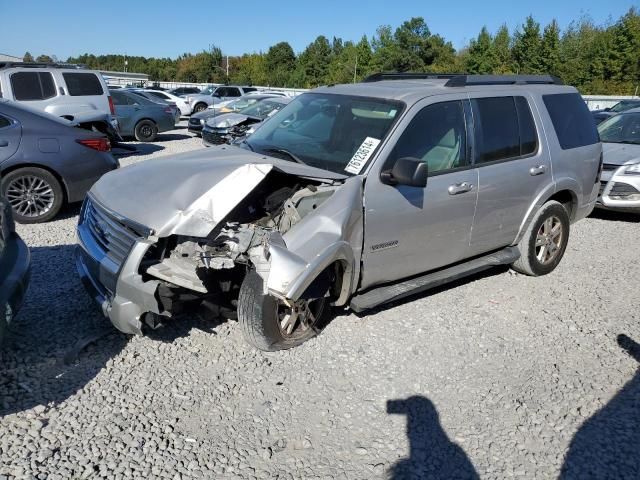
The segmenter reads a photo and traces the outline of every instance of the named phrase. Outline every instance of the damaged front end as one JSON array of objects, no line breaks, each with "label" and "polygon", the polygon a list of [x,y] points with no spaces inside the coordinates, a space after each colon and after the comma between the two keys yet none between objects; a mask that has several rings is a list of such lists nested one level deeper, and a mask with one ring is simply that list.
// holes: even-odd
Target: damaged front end
[{"label": "damaged front end", "polygon": [[[361,179],[327,180],[296,176],[266,165],[245,165],[239,168],[255,173],[253,184],[236,187],[234,206],[220,207],[220,202],[232,195],[229,191],[223,197],[213,189],[199,198],[192,208],[179,211],[161,227],[142,236],[123,218],[101,206],[96,198],[90,197],[83,208],[78,229],[81,248],[78,254],[78,268],[85,282],[116,327],[127,333],[142,333],[144,322],[155,328],[160,317],[174,316],[193,306],[204,306],[218,315],[233,317],[239,290],[246,273],[253,269],[262,277],[265,292],[288,304],[309,296],[329,294],[335,304],[345,304],[356,283],[362,239]],[[127,233],[135,238],[126,257],[119,260],[114,252],[127,249],[130,241]]]}]

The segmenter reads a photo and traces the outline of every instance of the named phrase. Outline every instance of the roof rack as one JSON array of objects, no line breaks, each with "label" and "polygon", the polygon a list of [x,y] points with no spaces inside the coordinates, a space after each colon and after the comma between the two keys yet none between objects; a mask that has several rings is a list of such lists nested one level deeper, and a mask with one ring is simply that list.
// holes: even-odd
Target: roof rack
[{"label": "roof rack", "polygon": [[365,83],[369,83],[387,80],[404,80],[427,79],[449,79],[463,75],[458,73],[427,73],[405,72],[378,72],[367,77],[362,81]]},{"label": "roof rack", "polygon": [[74,64],[51,62],[52,63],[44,62],[0,62],[0,69],[15,68],[15,67],[26,68],[57,68],[80,69],[87,69],[86,65],[78,64]]},{"label": "roof rack", "polygon": [[551,75],[460,75],[452,78],[444,85],[448,87],[457,87],[477,85],[521,85],[544,84],[563,85],[562,80],[558,77]]},{"label": "roof rack", "polygon": [[451,73],[425,73],[403,72],[383,72],[370,75],[363,80],[364,84],[386,80],[406,80],[429,79],[444,79],[448,80],[445,84],[446,87],[459,87],[477,85],[519,85],[548,84],[563,85],[562,80],[556,76],[548,75],[486,75]]}]

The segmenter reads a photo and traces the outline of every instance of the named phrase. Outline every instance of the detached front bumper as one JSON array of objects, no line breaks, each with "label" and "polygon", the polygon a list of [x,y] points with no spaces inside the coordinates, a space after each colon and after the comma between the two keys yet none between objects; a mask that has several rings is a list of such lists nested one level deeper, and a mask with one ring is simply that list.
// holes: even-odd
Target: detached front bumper
[{"label": "detached front bumper", "polygon": [[640,175],[626,174],[624,166],[613,170],[606,170],[602,172],[601,183],[597,205],[598,207],[612,210],[634,212],[640,213]]}]

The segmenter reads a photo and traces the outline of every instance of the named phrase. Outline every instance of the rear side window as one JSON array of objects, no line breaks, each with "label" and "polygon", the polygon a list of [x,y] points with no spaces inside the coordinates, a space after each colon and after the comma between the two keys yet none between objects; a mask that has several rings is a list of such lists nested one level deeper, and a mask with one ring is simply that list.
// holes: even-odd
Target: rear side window
[{"label": "rear side window", "polygon": [[517,111],[513,97],[492,97],[472,99],[475,129],[476,159],[477,163],[484,163],[520,156],[520,136]]},{"label": "rear side window", "polygon": [[0,129],[7,127],[10,125],[11,125],[11,121],[7,118],[1,115],[0,116]]},{"label": "rear side window", "polygon": [[62,73],[63,77],[65,81],[69,95],[74,96],[98,96],[104,93],[101,83],[95,74],[91,73]]},{"label": "rear side window", "polygon": [[600,142],[595,123],[585,103],[578,93],[565,93],[563,94],[553,94],[543,95],[543,100],[550,116],[561,147],[563,150],[576,148]]},{"label": "rear side window", "polygon": [[524,97],[515,97],[516,106],[518,118],[520,141],[520,155],[522,156],[534,153],[537,149],[538,143],[535,125],[528,102]]},{"label": "rear side window", "polygon": [[54,81],[51,73],[47,72],[16,72],[11,75],[11,83],[14,96],[16,100],[23,101],[43,100],[57,96]]}]

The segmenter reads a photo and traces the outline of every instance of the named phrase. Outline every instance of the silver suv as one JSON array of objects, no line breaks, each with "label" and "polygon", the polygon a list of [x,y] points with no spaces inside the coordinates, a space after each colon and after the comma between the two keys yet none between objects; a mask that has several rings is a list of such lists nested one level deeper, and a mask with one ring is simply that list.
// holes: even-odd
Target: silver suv
[{"label": "silver suv", "polygon": [[185,98],[191,108],[193,113],[198,113],[203,111],[208,108],[208,107],[221,102],[234,99],[251,92],[257,91],[257,88],[253,87],[227,86],[219,86],[211,91],[207,90],[199,94],[194,94],[186,95]]},{"label": "silver suv", "polygon": [[507,264],[520,273],[537,276],[553,272],[566,250],[571,224],[591,213],[597,198],[601,165],[601,144],[589,111],[577,91],[548,76],[436,76],[424,74],[377,74],[361,84],[322,87],[297,97],[238,146],[222,146],[137,164],[105,175],[91,190],[81,212],[78,229],[77,267],[89,290],[118,330],[137,335],[196,304],[223,315],[236,313],[247,342],[262,350],[274,350],[293,347],[314,336],[330,306],[349,307],[358,312],[496,265]]}]

